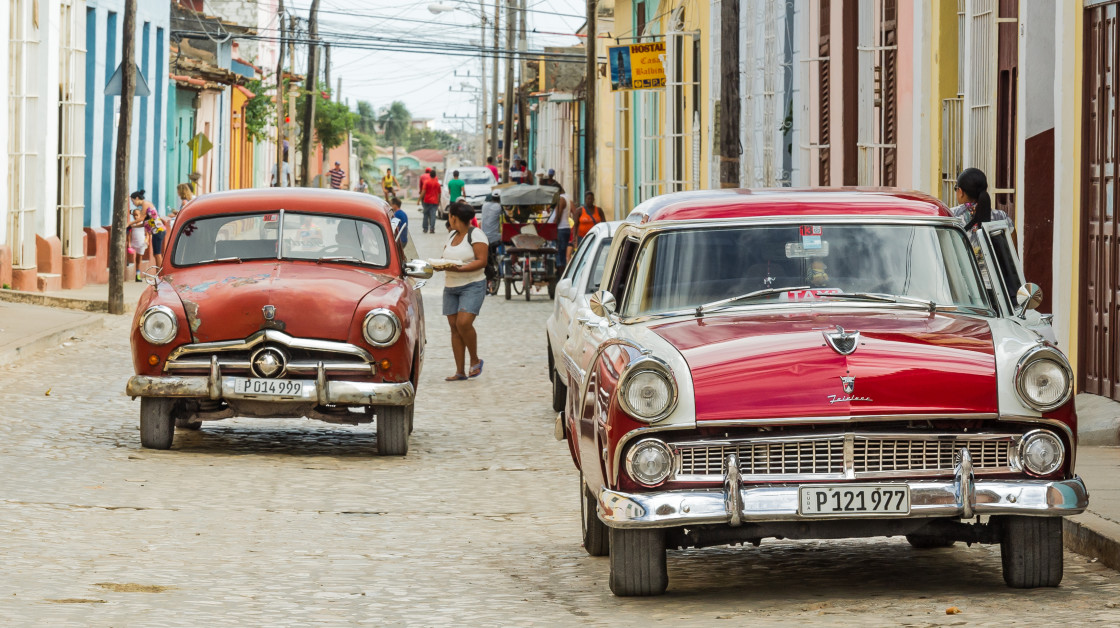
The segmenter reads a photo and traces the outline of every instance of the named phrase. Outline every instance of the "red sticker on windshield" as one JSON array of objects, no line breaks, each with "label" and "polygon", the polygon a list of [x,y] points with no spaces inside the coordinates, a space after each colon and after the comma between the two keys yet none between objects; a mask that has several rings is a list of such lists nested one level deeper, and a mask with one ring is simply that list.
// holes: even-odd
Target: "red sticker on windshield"
[{"label": "red sticker on windshield", "polygon": [[805,236],[822,235],[822,230],[821,226],[800,226],[800,235]]},{"label": "red sticker on windshield", "polygon": [[279,222],[279,214],[268,214],[263,216],[263,222]]}]

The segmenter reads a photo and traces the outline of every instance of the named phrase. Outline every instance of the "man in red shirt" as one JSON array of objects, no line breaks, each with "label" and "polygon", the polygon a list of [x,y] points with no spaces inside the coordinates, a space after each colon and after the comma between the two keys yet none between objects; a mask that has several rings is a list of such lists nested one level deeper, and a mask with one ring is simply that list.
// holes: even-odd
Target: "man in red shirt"
[{"label": "man in red shirt", "polygon": [[432,170],[431,168],[426,168],[424,172],[419,179],[419,195],[422,199],[423,195],[424,187],[425,183],[430,177]]},{"label": "man in red shirt", "polygon": [[497,168],[494,164],[494,158],[491,156],[487,158],[487,162],[486,167],[491,171],[494,176],[495,182],[500,183],[500,179],[499,172]]},{"label": "man in red shirt", "polygon": [[435,233],[435,229],[437,217],[437,212],[441,197],[442,187],[434,169],[432,169],[429,177],[422,182],[421,200],[423,213],[422,229],[428,233]]}]

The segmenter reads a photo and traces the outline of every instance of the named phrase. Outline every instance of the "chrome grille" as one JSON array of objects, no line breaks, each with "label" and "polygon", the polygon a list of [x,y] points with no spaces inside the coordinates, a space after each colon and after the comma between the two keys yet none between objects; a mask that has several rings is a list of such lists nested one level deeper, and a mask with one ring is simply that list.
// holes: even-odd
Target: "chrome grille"
[{"label": "chrome grille", "polygon": [[296,376],[315,376],[321,363],[327,373],[338,372],[377,373],[373,357],[366,350],[348,343],[299,338],[274,330],[263,330],[255,333],[244,340],[190,344],[179,347],[170,354],[164,367],[165,371],[179,374],[208,373],[215,359],[220,372],[227,375],[249,375],[252,355],[266,346],[280,350],[287,358],[286,373]]},{"label": "chrome grille", "polygon": [[672,444],[676,465],[676,478],[683,480],[715,480],[723,477],[725,460],[729,454],[737,454],[741,473],[746,478],[780,479],[793,478],[842,479],[881,477],[912,477],[918,475],[951,475],[954,471],[956,452],[965,447],[971,453],[974,472],[987,474],[1012,472],[1019,434],[938,435],[880,434],[857,433],[826,436],[767,438],[680,443]]}]

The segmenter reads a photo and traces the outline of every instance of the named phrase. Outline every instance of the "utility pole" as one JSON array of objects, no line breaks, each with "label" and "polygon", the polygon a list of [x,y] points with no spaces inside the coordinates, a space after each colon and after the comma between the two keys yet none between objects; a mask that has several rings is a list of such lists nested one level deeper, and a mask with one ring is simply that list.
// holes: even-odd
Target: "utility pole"
[{"label": "utility pole", "polygon": [[283,150],[285,93],[283,76],[285,45],[284,15],[284,5],[283,0],[279,0],[278,7],[279,41],[278,58],[276,76],[277,83],[276,92],[277,115],[276,120],[276,152],[275,167],[276,187],[282,186],[283,180]]},{"label": "utility pole", "polygon": [[324,43],[324,62],[323,67],[325,88],[330,91],[331,83],[331,64],[330,49],[331,51],[330,43]]},{"label": "utility pole", "polygon": [[303,119],[303,132],[300,169],[302,186],[310,188],[310,166],[314,129],[316,93],[318,89],[317,72],[317,47],[318,31],[317,16],[320,0],[313,0],[310,9],[308,33],[309,46],[308,51],[307,76],[305,80],[305,109]]},{"label": "utility pole", "polygon": [[519,33],[518,39],[519,65],[517,89],[519,118],[518,127],[518,149],[523,154],[523,158],[529,161],[528,148],[528,126],[529,120],[528,101],[523,88],[526,78],[528,64],[526,60],[527,44],[527,0],[520,0]]},{"label": "utility pole", "polygon": [[586,96],[584,125],[585,129],[585,145],[584,149],[585,159],[583,176],[584,188],[583,193],[595,192],[596,152],[596,125],[597,49],[597,0],[587,0],[586,66],[585,91]]},{"label": "utility pole", "polygon": [[516,0],[507,0],[506,5],[507,23],[505,93],[503,107],[503,164],[498,167],[503,169],[502,174],[503,181],[509,182],[509,175],[512,139],[514,104],[514,68],[513,64],[514,34],[516,27],[515,16],[513,12]]},{"label": "utility pole", "polygon": [[[296,104],[299,96],[299,89],[294,80],[290,80],[288,87],[288,110],[284,132],[289,144],[289,166],[292,172],[292,186],[295,187],[295,167],[293,155],[296,153],[295,140],[296,135],[295,130],[296,126],[297,110]],[[295,16],[290,14],[288,30],[288,54],[289,64],[294,73],[295,45],[296,21]]]},{"label": "utility pole", "polygon": [[488,108],[486,73],[486,59],[483,50],[486,44],[486,25],[485,0],[479,0],[480,16],[480,38],[479,42],[481,74],[481,106],[478,128],[480,151],[478,165],[484,165],[487,153],[486,146],[486,123]]},{"label": "utility pole", "polygon": [[121,314],[125,313],[123,285],[126,269],[126,241],[127,205],[129,201],[130,139],[133,99],[135,92],[135,27],[137,0],[126,0],[122,37],[120,112],[118,122],[111,228],[108,309],[110,314]]},{"label": "utility pole", "polygon": [[[499,109],[499,64],[497,52],[500,42],[499,38],[500,12],[500,0],[493,0],[494,14],[493,32],[492,79],[492,92],[493,108],[491,114],[490,149],[489,155],[497,159],[499,143],[498,136],[499,119],[498,115]],[[501,181],[500,175],[497,180]],[[483,90],[487,86],[483,85]],[[500,163],[496,165],[500,167]]]}]

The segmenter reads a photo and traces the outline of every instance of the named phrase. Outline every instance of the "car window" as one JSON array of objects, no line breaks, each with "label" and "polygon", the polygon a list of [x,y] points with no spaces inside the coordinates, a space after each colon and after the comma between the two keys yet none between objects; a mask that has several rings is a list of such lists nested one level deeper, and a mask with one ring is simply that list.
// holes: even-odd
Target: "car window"
[{"label": "car window", "polygon": [[494,179],[492,174],[487,170],[483,172],[467,172],[461,173],[461,180],[463,180],[465,184],[472,185],[490,185],[494,183]]},{"label": "car window", "polygon": [[809,224],[667,231],[647,240],[637,256],[623,312],[629,316],[687,309],[706,303],[768,289],[806,287],[798,292],[779,291],[760,300],[764,302],[826,298],[828,294],[869,293],[930,300],[939,305],[952,305],[989,310],[975,267],[970,263],[968,246],[961,232],[950,228],[921,225],[853,224]]},{"label": "car window", "polygon": [[607,289],[612,293],[619,302],[625,302],[628,290],[628,283],[639,242],[636,237],[628,237],[622,243],[614,266],[612,271],[611,282]]},{"label": "car window", "polygon": [[[193,220],[184,226],[177,236],[171,258],[173,265],[180,266],[234,259],[242,261],[277,258],[318,260],[324,257],[340,258],[333,261],[347,262],[383,267],[389,263],[388,240],[381,226],[369,221],[328,215],[293,212],[271,212],[262,214],[209,216]],[[283,220],[283,240],[279,236]]]},{"label": "car window", "polygon": [[992,253],[995,258],[997,269],[1004,286],[1004,290],[1008,300],[1006,304],[1010,311],[1016,311],[1015,295],[1023,283],[1019,275],[1015,255],[1010,246],[1010,242],[1002,230],[991,232],[990,242]]},{"label": "car window", "polygon": [[589,237],[585,237],[583,241],[577,249],[573,257],[569,262],[562,277],[574,280],[582,267],[584,262],[588,255],[588,252],[596,246],[597,234],[593,234]]},{"label": "car window", "polygon": [[600,289],[600,284],[603,274],[606,261],[613,238],[604,237],[601,244],[596,251],[593,259],[590,264],[589,273],[585,292],[588,294],[594,293]]}]

